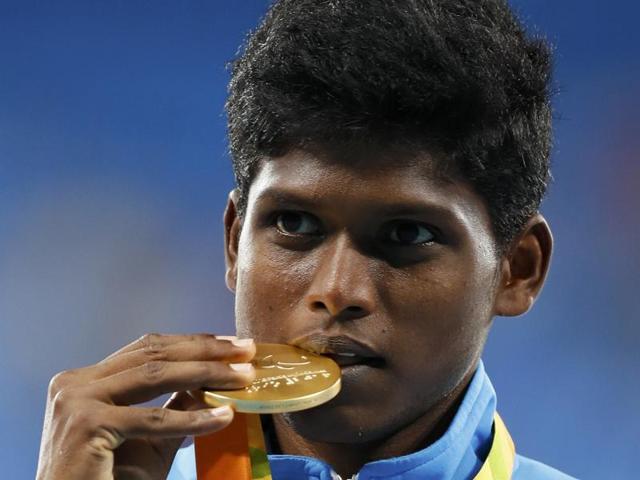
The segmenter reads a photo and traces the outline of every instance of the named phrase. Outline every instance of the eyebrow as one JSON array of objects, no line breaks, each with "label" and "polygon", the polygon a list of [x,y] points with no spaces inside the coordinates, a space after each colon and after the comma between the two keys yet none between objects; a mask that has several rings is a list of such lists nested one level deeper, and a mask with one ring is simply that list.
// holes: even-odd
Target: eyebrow
[{"label": "eyebrow", "polygon": [[309,208],[318,205],[318,201],[303,197],[297,194],[277,188],[270,187],[261,192],[256,199],[256,203],[267,201],[283,206],[294,205],[304,208]]},{"label": "eyebrow", "polygon": [[[398,216],[424,214],[435,215],[439,217],[456,221],[460,220],[454,210],[443,205],[410,199],[396,202],[388,202],[366,201],[369,209],[385,216]],[[271,202],[281,207],[288,207],[292,206],[302,209],[312,209],[320,207],[333,207],[325,197],[315,195],[310,198],[279,188],[271,187],[262,191],[256,199],[256,203],[263,202]]]}]

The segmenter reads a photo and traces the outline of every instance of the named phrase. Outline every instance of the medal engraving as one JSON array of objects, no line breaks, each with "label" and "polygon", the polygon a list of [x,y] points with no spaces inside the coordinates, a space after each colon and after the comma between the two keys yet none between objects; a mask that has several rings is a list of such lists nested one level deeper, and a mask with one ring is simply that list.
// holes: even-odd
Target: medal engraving
[{"label": "medal engraving", "polygon": [[273,344],[257,344],[256,354],[252,362],[256,371],[256,377],[252,384],[240,390],[204,390],[201,394],[204,401],[213,406],[230,405],[237,411],[248,413],[278,413],[301,410],[317,406],[330,400],[340,392],[340,367],[331,359],[293,346]]}]

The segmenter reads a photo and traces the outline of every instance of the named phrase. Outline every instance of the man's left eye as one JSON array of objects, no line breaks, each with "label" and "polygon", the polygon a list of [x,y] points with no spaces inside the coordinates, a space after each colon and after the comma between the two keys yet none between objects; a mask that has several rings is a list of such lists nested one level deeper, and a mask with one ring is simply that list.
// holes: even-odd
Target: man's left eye
[{"label": "man's left eye", "polygon": [[318,222],[312,215],[301,212],[290,211],[278,213],[275,219],[276,226],[279,231],[287,235],[314,235],[318,234],[320,230]]},{"label": "man's left eye", "polygon": [[397,222],[388,230],[388,238],[391,242],[406,245],[418,245],[432,242],[435,238],[435,236],[429,228],[423,224],[415,222]]}]

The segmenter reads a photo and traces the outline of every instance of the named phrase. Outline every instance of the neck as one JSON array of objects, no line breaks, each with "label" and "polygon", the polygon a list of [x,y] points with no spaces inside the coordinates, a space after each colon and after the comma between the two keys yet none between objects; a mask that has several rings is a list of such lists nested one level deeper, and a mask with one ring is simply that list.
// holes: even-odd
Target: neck
[{"label": "neck", "polygon": [[298,434],[285,420],[281,415],[273,415],[274,432],[282,454],[299,455],[317,458],[322,460],[329,464],[342,478],[347,479],[359,471],[365,463],[409,454],[424,449],[439,439],[446,431],[455,415],[474,372],[472,370],[451,394],[446,396],[432,408],[418,417],[409,424],[402,426],[386,437],[374,441],[355,444],[349,444],[318,442],[307,439]]}]

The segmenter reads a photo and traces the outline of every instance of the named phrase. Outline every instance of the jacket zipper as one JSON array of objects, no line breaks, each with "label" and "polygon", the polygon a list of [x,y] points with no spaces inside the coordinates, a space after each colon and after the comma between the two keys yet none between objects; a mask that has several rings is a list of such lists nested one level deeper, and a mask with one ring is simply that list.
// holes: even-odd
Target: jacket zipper
[{"label": "jacket zipper", "polygon": [[[338,474],[337,473],[332,471],[331,473],[332,477],[333,480],[343,480],[342,477]],[[358,476],[356,473],[349,478],[344,480],[357,480]]]}]

